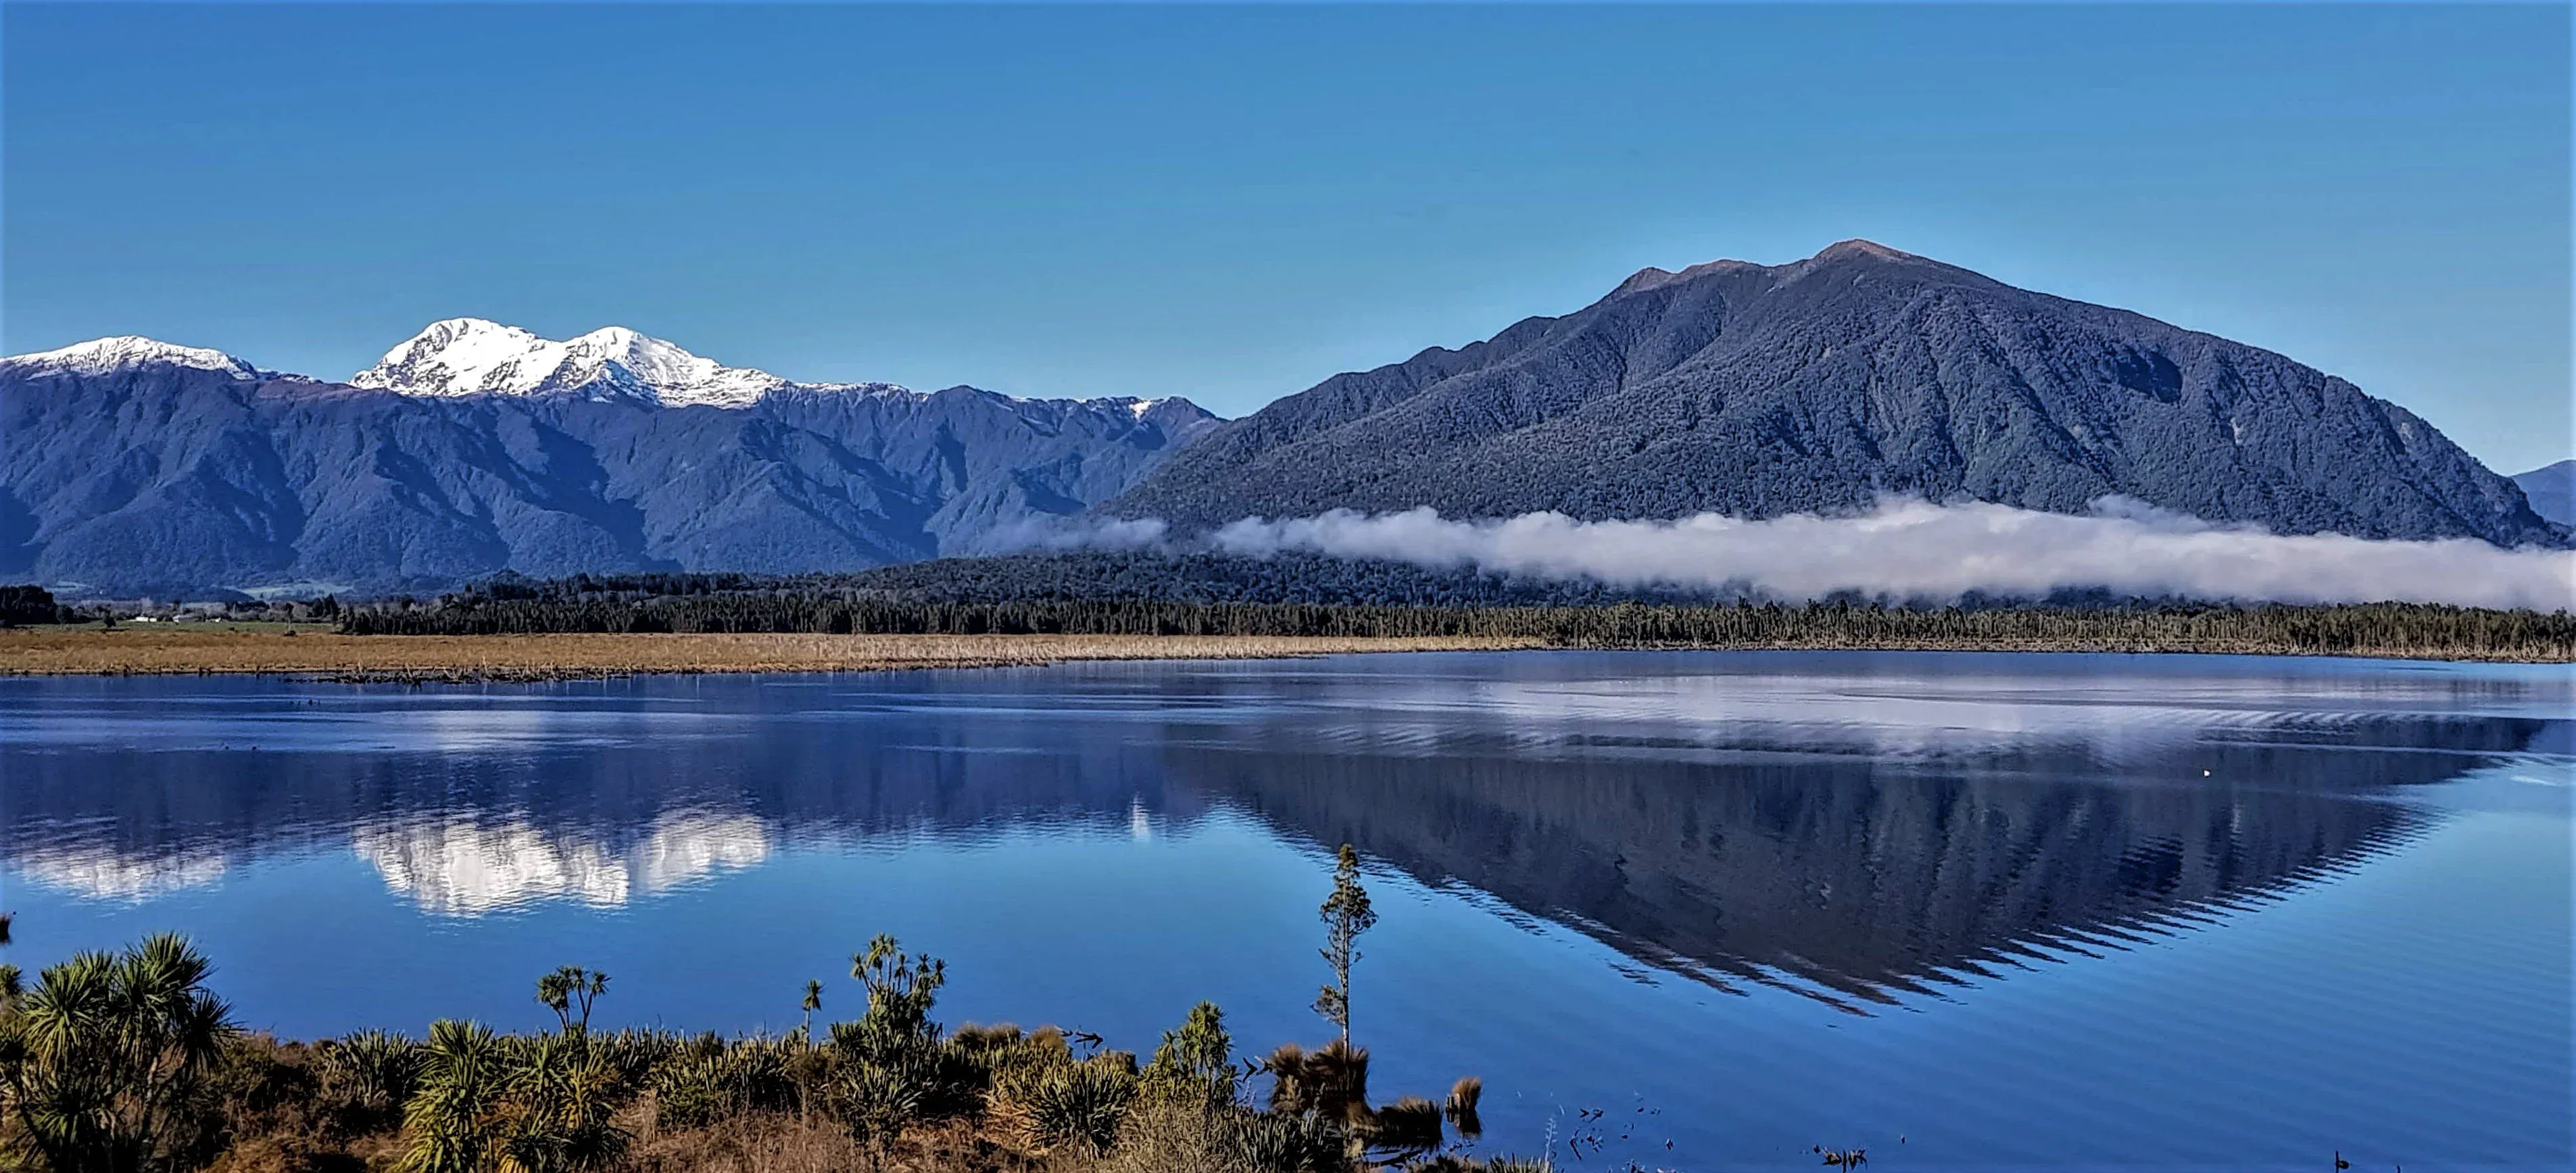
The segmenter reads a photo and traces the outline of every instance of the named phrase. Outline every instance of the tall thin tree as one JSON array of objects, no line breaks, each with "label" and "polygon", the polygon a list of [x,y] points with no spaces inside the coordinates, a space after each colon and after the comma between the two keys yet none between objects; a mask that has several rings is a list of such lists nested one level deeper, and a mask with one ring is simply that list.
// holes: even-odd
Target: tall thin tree
[{"label": "tall thin tree", "polygon": [[1327,928],[1327,945],[1319,952],[1332,968],[1334,982],[1322,986],[1313,1008],[1339,1029],[1346,1048],[1351,1039],[1350,996],[1352,966],[1361,956],[1355,946],[1356,938],[1377,923],[1367,890],[1359,883],[1359,858],[1354,848],[1346,843],[1339,848],[1332,892],[1319,908],[1320,915]]}]

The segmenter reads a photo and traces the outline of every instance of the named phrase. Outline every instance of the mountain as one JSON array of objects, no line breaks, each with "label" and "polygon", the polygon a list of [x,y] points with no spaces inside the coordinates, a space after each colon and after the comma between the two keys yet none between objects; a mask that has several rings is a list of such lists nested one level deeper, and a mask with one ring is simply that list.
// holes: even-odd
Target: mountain
[{"label": "mountain", "polygon": [[2519,474],[2511,478],[2522,490],[2535,513],[2558,525],[2576,528],[2576,459],[2569,459]]},{"label": "mountain", "polygon": [[472,317],[439,321],[387,353],[377,365],[349,380],[353,386],[422,395],[573,393],[599,397],[628,397],[665,406],[707,405],[723,407],[747,406],[776,391],[795,390],[908,394],[893,384],[796,384],[762,371],[727,367],[622,327],[608,327],[559,343],[522,329]]},{"label": "mountain", "polygon": [[1377,513],[1429,505],[1450,516],[1496,517],[1550,509],[1585,519],[1678,517],[1708,511],[1744,517],[1861,509],[1889,492],[2077,513],[2114,494],[2210,520],[2382,538],[2478,537],[2502,545],[2566,545],[2569,535],[2534,513],[2521,492],[2407,411],[2279,355],[2130,313],[2024,291],[1971,272],[1860,240],[1784,266],[1720,260],[1674,273],[1648,268],[1574,315],[1528,319],[1463,350],[1429,349],[1402,363],[1337,376],[1219,428],[1100,509],[1113,517],[1160,517],[1185,532],[1251,516],[1304,516],[1339,507]]},{"label": "mountain", "polygon": [[259,379],[263,373],[237,358],[216,350],[179,346],[137,336],[121,336],[98,339],[52,351],[0,358],[0,370],[16,377],[35,378],[49,376],[111,376],[125,370],[158,366],[213,372],[237,379]]},{"label": "mountain", "polygon": [[1219,421],[1183,399],[1022,400],[963,386],[926,394],[887,384],[803,384],[707,361],[669,343],[613,328],[559,343],[494,323],[460,318],[431,327],[347,384],[266,372],[224,353],[123,337],[0,361],[0,577],[28,577],[91,594],[276,588],[357,590],[434,589],[507,570],[536,576],[623,570],[844,570],[1007,547],[1030,529],[1114,495]]}]

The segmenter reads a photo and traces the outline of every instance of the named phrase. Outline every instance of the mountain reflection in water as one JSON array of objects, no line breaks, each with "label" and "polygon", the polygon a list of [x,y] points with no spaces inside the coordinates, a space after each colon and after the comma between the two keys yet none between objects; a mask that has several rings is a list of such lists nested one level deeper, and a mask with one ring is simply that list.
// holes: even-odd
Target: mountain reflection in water
[{"label": "mountain reflection in water", "polygon": [[353,849],[400,895],[433,915],[476,916],[550,900],[613,907],[759,865],[783,851],[987,836],[1008,828],[1119,835],[1158,823],[1182,832],[1213,807],[1249,812],[1295,840],[1352,844],[1432,885],[1466,885],[1533,916],[1576,927],[1645,962],[1717,983],[1776,982],[1851,1008],[2057,948],[2094,949],[2358,863],[2423,831],[2434,816],[2392,794],[2531,751],[2549,737],[2564,681],[2269,662],[2055,657],[1568,655],[1337,660],[1305,665],[1090,665],[1044,670],[787,680],[673,680],[423,693],[253,681],[186,682],[188,705],[165,704],[166,681],[9,681],[0,695],[7,865],[26,880],[100,899],[135,899],[221,880],[233,865],[266,856]]}]

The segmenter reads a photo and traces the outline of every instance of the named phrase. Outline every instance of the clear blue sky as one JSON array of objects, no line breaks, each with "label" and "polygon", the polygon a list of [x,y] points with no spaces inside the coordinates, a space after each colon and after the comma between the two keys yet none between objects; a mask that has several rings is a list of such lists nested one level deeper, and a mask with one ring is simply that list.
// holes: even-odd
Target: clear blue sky
[{"label": "clear blue sky", "polygon": [[1487,336],[1521,316],[1575,310],[1639,267],[1734,257],[1777,263],[1859,235],[2050,292],[2118,305],[2279,350],[2415,409],[2506,473],[2570,455],[2570,33],[2568,8],[2238,6],[1975,8],[1307,8],[72,6],[0,6],[5,62],[0,348],[15,353],[118,332],[226,349],[262,365],[343,378],[433,318],[484,315],[559,337],[614,322],[788,377],[972,384],[1023,395],[1184,394],[1233,415],[1333,374]]}]

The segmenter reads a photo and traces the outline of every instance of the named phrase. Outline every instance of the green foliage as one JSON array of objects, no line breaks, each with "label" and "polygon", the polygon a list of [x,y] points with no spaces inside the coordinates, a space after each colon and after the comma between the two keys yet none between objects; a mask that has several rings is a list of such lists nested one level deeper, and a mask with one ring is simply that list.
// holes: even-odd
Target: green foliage
[{"label": "green foliage", "polygon": [[1120,1127],[1140,1094],[1142,1081],[1131,1053],[1112,1051],[1078,1062],[1048,1066],[1014,1090],[1014,1098],[1024,1106],[1027,1134],[1043,1148],[1070,1148],[1095,1153],[1106,1151],[1116,1140]]},{"label": "green foliage", "polygon": [[[471,1021],[433,1022],[424,1041],[371,1030],[306,1046],[239,1034],[202,982],[209,968],[180,938],[157,936],[120,955],[88,954],[47,970],[36,987],[0,1009],[0,1168],[37,1173],[181,1173],[224,1151],[228,1170],[357,1170],[361,1138],[395,1133],[397,1173],[592,1173],[669,1159],[637,1153],[620,1116],[649,1090],[658,1130],[737,1138],[775,1127],[803,1130],[807,1115],[841,1124],[885,1161],[913,1126],[962,1119],[982,1160],[968,1168],[1084,1168],[1100,1173],[1353,1173],[1370,1150],[1400,1158],[1438,1147],[1444,1116],[1468,1135],[1481,1084],[1462,1079],[1443,1104],[1409,1097],[1377,1111],[1367,1105],[1368,1053],[1338,1040],[1313,1053],[1287,1045],[1256,1067],[1275,1077],[1268,1109],[1240,1101],[1242,1076],[1221,1010],[1203,1001],[1162,1038],[1149,1064],[1116,1049],[1078,1060],[1061,1030],[967,1026],[948,1036],[932,1018],[945,965],[880,936],[851,965],[869,1004],[859,1021],[833,1024],[820,1044],[805,1033],[730,1038],[652,1030],[588,1031],[585,999],[605,989],[605,977],[567,967],[541,986],[562,1030],[508,1036]],[[1369,918],[1364,892],[1338,906],[1362,930]],[[1345,881],[1355,875],[1355,855],[1344,853]]]},{"label": "green foliage", "polygon": [[1222,1012],[1214,1003],[1202,1001],[1192,1008],[1181,1027],[1165,1033],[1143,1075],[1145,1095],[1158,1099],[1214,1103],[1231,1102],[1237,1095],[1241,1073],[1233,1058],[1231,1036],[1224,1026]]},{"label": "green foliage", "polygon": [[183,937],[161,933],[117,954],[86,952],[42,971],[36,986],[13,997],[0,1012],[0,1135],[14,1160],[56,1173],[118,1173],[182,1168],[191,1147],[200,1142],[205,1106],[199,1094],[228,1041],[238,1035],[225,1003],[203,987],[212,966]]},{"label": "green foliage", "polygon": [[1337,1122],[1316,1116],[1242,1113],[1231,1117],[1230,1147],[1242,1162],[1263,1173],[1342,1173],[1349,1168],[1347,1131]]},{"label": "green foliage", "polygon": [[656,1070],[667,1060],[681,1051],[683,1043],[675,1033],[657,1030],[622,1030],[611,1032],[582,1032],[585,1046],[609,1065],[623,1083],[631,1087],[641,1087],[649,1085]]},{"label": "green foliage", "polygon": [[598,1046],[580,1030],[529,1037],[499,1035],[478,1023],[443,1020],[432,1024],[427,1043],[419,1049],[420,1067],[414,1092],[403,1110],[408,1142],[400,1165],[406,1173],[574,1173],[610,1165],[625,1151],[630,1137],[612,1121],[637,1090],[616,1047]]},{"label": "green foliage", "polygon": [[623,1154],[630,1137],[611,1120],[628,1098],[628,1089],[606,1057],[590,1049],[580,1033],[541,1036],[520,1048],[505,1078],[500,1104],[498,1148],[504,1173],[569,1173],[600,1168]]},{"label": "green foliage", "polygon": [[832,1030],[835,1044],[863,1062],[891,1062],[936,1045],[941,1029],[929,1016],[945,978],[944,962],[926,955],[904,956],[895,938],[881,934],[872,940],[866,952],[853,957],[851,976],[862,983],[867,995],[867,1010],[856,1024],[836,1024]]},{"label": "green foliage", "polygon": [[825,1100],[856,1138],[883,1144],[915,1123],[972,1110],[981,1098],[987,1070],[975,1056],[945,1043],[940,1026],[929,1017],[945,977],[944,963],[926,954],[905,956],[894,937],[881,935],[853,959],[852,974],[867,990],[867,1009],[858,1021],[832,1024],[829,1033],[830,1064]]},{"label": "green foliage", "polygon": [[593,1004],[606,990],[609,978],[604,972],[591,971],[575,966],[565,966],[537,980],[536,999],[555,1013],[565,1032],[587,1031]]},{"label": "green foliage", "polygon": [[1347,1046],[1351,1038],[1350,993],[1352,964],[1361,957],[1355,946],[1357,937],[1375,925],[1377,918],[1367,892],[1359,883],[1359,861],[1355,849],[1345,842],[1338,850],[1333,890],[1320,907],[1320,915],[1327,927],[1327,943],[1321,954],[1333,971],[1334,982],[1322,987],[1313,1008],[1341,1031],[1341,1041]]},{"label": "green foliage", "polygon": [[350,1123],[353,1131],[368,1132],[380,1127],[400,1127],[404,1106],[416,1091],[427,1058],[419,1045],[410,1039],[381,1030],[371,1030],[321,1042],[316,1049],[321,1086],[356,1116]]},{"label": "green foliage", "polygon": [[751,1112],[795,1110],[801,1106],[800,1061],[812,1049],[799,1038],[791,1040],[753,1037],[709,1046],[692,1046],[678,1050],[654,1071],[653,1080],[659,1124],[672,1128],[701,1127]]},{"label": "green foliage", "polygon": [[440,1020],[431,1024],[416,1090],[403,1111],[408,1142],[401,1165],[405,1173],[481,1173],[488,1168],[500,1134],[499,1101],[508,1079],[507,1062],[500,1039],[480,1023]]}]

